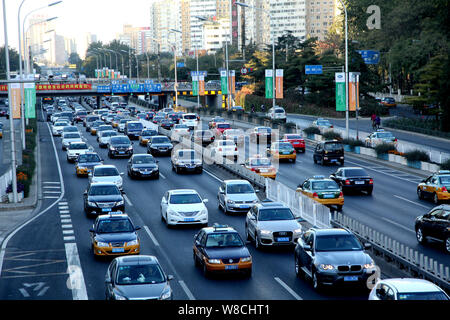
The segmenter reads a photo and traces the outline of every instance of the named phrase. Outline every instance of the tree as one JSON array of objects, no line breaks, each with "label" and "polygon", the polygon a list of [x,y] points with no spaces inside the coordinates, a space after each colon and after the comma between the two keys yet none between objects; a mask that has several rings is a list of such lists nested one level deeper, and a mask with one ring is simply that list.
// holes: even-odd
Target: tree
[{"label": "tree", "polygon": [[[9,48],[9,57],[10,71],[13,72],[17,72],[18,74],[19,68],[19,57],[18,53],[15,49],[11,48]],[[6,63],[5,52],[5,48],[4,46],[0,48],[0,79],[6,79]]]}]

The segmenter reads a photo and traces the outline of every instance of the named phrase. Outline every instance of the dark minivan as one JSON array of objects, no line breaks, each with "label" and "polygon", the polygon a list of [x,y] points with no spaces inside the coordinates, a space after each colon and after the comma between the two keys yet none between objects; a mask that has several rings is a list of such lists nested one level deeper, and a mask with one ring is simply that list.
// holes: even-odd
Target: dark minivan
[{"label": "dark minivan", "polygon": [[324,141],[318,143],[315,148],[313,156],[314,163],[319,163],[323,165],[327,163],[335,163],[339,162],[342,167],[344,164],[344,148],[342,142],[335,140],[330,140]]}]

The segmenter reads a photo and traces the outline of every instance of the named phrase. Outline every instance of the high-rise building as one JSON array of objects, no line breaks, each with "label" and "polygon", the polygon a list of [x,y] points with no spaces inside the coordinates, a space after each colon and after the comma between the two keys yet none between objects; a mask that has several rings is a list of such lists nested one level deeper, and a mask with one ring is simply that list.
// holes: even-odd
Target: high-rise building
[{"label": "high-rise building", "polygon": [[[183,42],[183,36],[177,32],[172,32],[171,29],[177,30],[183,33],[182,22],[182,15],[181,10],[182,4],[182,0],[161,0],[154,2],[151,8],[151,37],[157,41],[152,40],[153,44],[151,46],[153,52],[157,52],[158,42],[160,45],[160,50],[163,52],[168,52],[173,51],[173,44],[176,44],[177,55],[181,55],[184,49]],[[184,18],[187,19],[187,17],[184,12]],[[186,6],[185,2],[182,6]]]},{"label": "high-rise building", "polygon": [[306,29],[307,37],[316,37],[320,40],[324,40],[327,33],[329,29],[333,23],[335,18],[339,13],[338,6],[337,8],[338,0],[330,0],[322,1],[314,0],[306,0]]},{"label": "high-rise building", "polygon": [[191,49],[202,49],[203,43],[203,25],[205,22],[197,18],[197,16],[202,17],[208,19],[213,19],[217,17],[217,4],[218,0],[190,0],[190,23]]},{"label": "high-rise building", "polygon": [[203,40],[202,47],[206,52],[210,53],[216,51],[220,49],[224,46],[225,41],[229,40],[229,30],[230,22],[228,18],[220,18],[213,21],[204,22],[203,27]]}]

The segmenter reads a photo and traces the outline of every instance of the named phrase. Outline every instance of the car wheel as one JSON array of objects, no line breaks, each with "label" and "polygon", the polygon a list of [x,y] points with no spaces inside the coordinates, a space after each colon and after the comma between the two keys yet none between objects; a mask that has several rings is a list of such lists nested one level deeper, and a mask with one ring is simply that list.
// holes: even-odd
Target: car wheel
[{"label": "car wheel", "polygon": [[419,188],[417,190],[417,194],[419,199],[422,200],[424,199],[424,195],[422,190]]},{"label": "car wheel", "polygon": [[292,163],[296,163],[296,159],[294,159],[296,158],[292,159]]},{"label": "car wheel", "polygon": [[317,164],[317,160],[315,156],[313,156],[314,165],[315,164]]},{"label": "car wheel", "polygon": [[314,272],[313,270],[312,275],[312,282],[314,290],[319,291],[320,291],[321,287],[320,281],[319,283],[315,270]]},{"label": "car wheel", "polygon": [[337,205],[337,211],[340,212],[342,211],[343,205]]},{"label": "car wheel", "polygon": [[341,166],[344,166],[344,160],[341,161]]},{"label": "car wheel", "polygon": [[433,197],[433,203],[437,205],[438,203],[439,205],[439,199],[436,192],[435,194],[434,192]]},{"label": "car wheel", "polygon": [[255,231],[255,247],[256,249],[260,249],[261,246],[259,240],[257,233]]},{"label": "car wheel", "polygon": [[245,277],[247,278],[251,278],[252,274],[252,268],[251,268],[245,271]]},{"label": "car wheel", "polygon": [[419,227],[418,229],[417,227],[416,234],[416,238],[419,243],[422,244],[426,243],[426,238],[424,234],[423,233],[422,229]]},{"label": "car wheel", "polygon": [[209,277],[210,276],[210,272],[208,270],[205,261],[203,264],[203,273],[205,277]]},{"label": "car wheel", "polygon": [[444,246],[446,247],[444,247],[447,253],[450,253],[450,237],[447,237],[444,242]]},{"label": "car wheel", "polygon": [[324,158],[322,157],[320,161],[320,165],[323,166],[324,166],[325,162],[324,163]]},{"label": "car wheel", "polygon": [[367,195],[370,196],[372,195],[373,191],[373,189],[371,189],[367,191]]},{"label": "car wheel", "polygon": [[302,270],[297,256],[295,253],[295,273],[298,278],[302,278],[303,276],[303,270]]}]

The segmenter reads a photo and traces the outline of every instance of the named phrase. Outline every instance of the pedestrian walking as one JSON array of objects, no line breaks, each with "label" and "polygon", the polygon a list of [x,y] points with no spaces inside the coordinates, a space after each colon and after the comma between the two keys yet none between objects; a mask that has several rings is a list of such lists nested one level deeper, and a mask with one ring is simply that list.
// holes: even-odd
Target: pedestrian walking
[{"label": "pedestrian walking", "polygon": [[379,129],[381,124],[381,120],[379,116],[377,115],[375,120],[376,128]]}]

